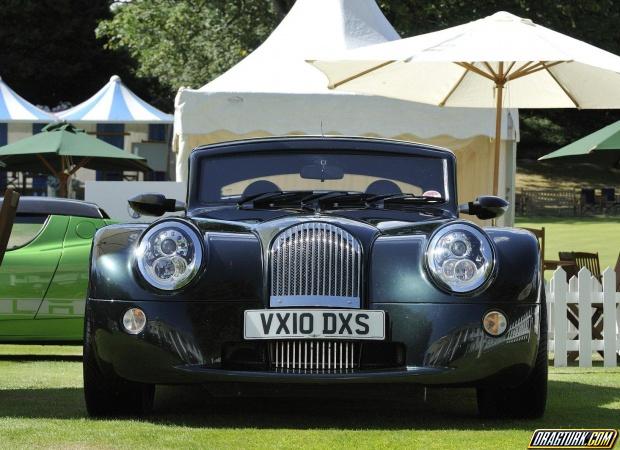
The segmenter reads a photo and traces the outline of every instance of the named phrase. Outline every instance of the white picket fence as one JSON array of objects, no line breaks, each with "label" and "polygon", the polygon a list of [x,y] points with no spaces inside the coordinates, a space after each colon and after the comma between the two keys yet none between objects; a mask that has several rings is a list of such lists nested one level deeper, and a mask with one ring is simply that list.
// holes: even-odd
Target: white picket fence
[{"label": "white picket fence", "polygon": [[[620,293],[616,292],[616,274],[609,266],[602,274],[602,285],[585,267],[580,270],[577,277],[572,277],[567,283],[565,271],[561,267],[555,271],[552,278],[545,286],[546,291],[549,331],[549,351],[554,353],[554,366],[566,366],[569,358],[569,352],[578,352],[579,367],[592,367],[593,353],[603,352],[604,367],[617,367],[620,348]],[[569,315],[578,323],[577,327],[568,319]],[[595,322],[593,327],[593,317]]]}]

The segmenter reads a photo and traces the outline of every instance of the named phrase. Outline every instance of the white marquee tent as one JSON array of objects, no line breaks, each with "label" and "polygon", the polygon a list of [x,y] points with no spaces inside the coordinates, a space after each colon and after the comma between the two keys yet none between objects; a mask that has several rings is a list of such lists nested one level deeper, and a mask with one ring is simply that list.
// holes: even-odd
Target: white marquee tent
[{"label": "white marquee tent", "polygon": [[[328,91],[327,80],[322,73],[304,61],[320,55],[324,58],[327,50],[337,54],[347,49],[398,39],[398,35],[373,0],[297,0],[291,11],[260,47],[224,74],[197,90],[181,89],[177,94],[175,109],[175,145],[177,152],[177,180],[186,180],[187,160],[191,149],[198,145],[250,137],[295,134],[326,134],[376,136],[429,143],[449,148],[455,152],[459,160],[459,191],[462,202],[474,196],[492,191],[493,160],[494,110],[478,109],[444,108],[378,97]],[[515,142],[518,136],[518,121],[516,110],[504,112],[502,156],[505,169],[500,175],[500,186],[505,187],[507,198],[513,195]]]},{"label": "white marquee tent", "polygon": [[[57,121],[57,118],[51,114],[37,107],[23,98],[14,91],[0,78],[0,145],[4,145],[15,142],[23,138],[28,137],[48,123]],[[6,176],[0,165],[0,190],[6,181]]]},{"label": "white marquee tent", "polygon": [[[158,172],[165,173],[169,171],[170,148],[168,144],[173,116],[165,113],[154,107],[139,97],[124,84],[119,76],[113,75],[110,79],[99,91],[83,102],[67,110],[57,113],[59,119],[75,124],[101,139],[121,148],[128,152],[133,152],[147,158],[149,165]],[[92,181],[95,177],[95,172],[81,168],[76,177],[81,181]],[[152,132],[152,126],[156,126],[156,131]]]},{"label": "white marquee tent", "polygon": [[53,122],[57,120],[53,115],[35,106],[24,99],[14,91],[0,78],[0,123],[18,122],[35,123],[46,123]]},{"label": "white marquee tent", "polygon": [[108,83],[90,98],[83,102],[67,110],[57,113],[59,119],[74,123],[160,123],[165,124],[172,123],[173,117],[155,108],[137,96],[123,84],[119,76],[113,75]]}]

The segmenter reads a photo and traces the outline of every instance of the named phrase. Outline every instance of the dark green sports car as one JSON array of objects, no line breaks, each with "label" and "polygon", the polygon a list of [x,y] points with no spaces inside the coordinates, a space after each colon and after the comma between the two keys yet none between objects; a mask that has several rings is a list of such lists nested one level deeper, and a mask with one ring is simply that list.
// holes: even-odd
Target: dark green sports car
[{"label": "dark green sports car", "polygon": [[131,198],[132,209],[157,216],[184,209],[183,217],[164,217],[150,224],[118,224],[98,231],[93,241],[84,338],[84,382],[87,411],[95,417],[146,413],[151,407],[156,385],[202,383],[215,395],[259,391],[273,395],[288,390],[350,389],[368,393],[428,386],[476,387],[482,416],[540,417],[545,411],[547,383],[546,314],[538,242],[529,231],[498,227],[481,227],[460,217],[473,214],[480,219],[498,218],[509,205],[499,197],[483,196],[465,204],[457,204],[456,157],[446,149],[391,140],[337,137],[285,137],[221,143],[195,149],[190,156],[187,204],[154,193]]},{"label": "dark green sports car", "polygon": [[88,280],[88,264],[92,238],[98,229],[110,223],[108,215],[96,205],[80,201],[40,197],[21,197],[14,226],[10,237],[7,251],[0,269],[0,342],[78,342],[82,340],[84,307]]}]

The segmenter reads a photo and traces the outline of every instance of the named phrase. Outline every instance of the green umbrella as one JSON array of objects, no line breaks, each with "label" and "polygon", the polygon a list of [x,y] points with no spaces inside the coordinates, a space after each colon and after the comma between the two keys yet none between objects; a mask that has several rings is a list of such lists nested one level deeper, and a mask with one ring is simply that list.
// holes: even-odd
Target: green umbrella
[{"label": "green umbrella", "polygon": [[584,137],[572,143],[546,155],[542,156],[539,160],[563,157],[575,159],[586,160],[596,163],[605,163],[613,166],[617,166],[620,159],[620,120]]},{"label": "green umbrella", "polygon": [[150,171],[144,158],[128,153],[114,146],[92,136],[68,123],[55,123],[46,126],[42,132],[8,145],[0,147],[0,163],[4,163],[9,170],[45,173],[50,173],[58,178],[60,182],[60,196],[66,196],[68,178],[81,168],[86,168],[96,170],[117,170]]}]

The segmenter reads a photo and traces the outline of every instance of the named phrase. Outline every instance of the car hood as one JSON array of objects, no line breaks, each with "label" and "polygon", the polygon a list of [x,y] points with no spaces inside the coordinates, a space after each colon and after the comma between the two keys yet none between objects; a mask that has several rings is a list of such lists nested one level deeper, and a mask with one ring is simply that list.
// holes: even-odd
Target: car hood
[{"label": "car hood", "polygon": [[259,236],[263,242],[269,242],[280,232],[285,229],[298,224],[310,222],[324,222],[343,228],[364,241],[371,241],[378,236],[415,235],[430,235],[439,226],[457,220],[457,218],[415,212],[407,215],[408,220],[392,217],[393,215],[378,214],[374,217],[366,217],[360,218],[346,214],[327,213],[289,214],[276,214],[268,220],[229,220],[213,218],[213,214],[188,216],[188,219],[204,232],[250,233]]}]

